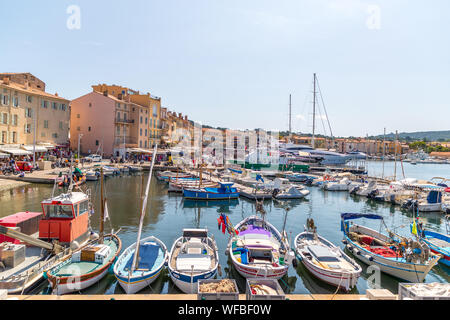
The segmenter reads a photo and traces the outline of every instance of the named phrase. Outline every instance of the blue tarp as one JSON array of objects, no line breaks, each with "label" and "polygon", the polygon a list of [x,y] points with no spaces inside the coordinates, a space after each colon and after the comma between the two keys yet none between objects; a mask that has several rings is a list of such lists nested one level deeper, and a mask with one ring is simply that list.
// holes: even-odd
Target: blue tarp
[{"label": "blue tarp", "polygon": [[[158,245],[152,244],[141,244],[139,248],[139,257],[140,259],[138,269],[145,269],[152,270],[153,267],[156,260],[158,256],[160,247]],[[131,269],[131,265],[133,261],[134,257],[134,252],[133,254],[126,264],[124,269]]]},{"label": "blue tarp", "polygon": [[441,203],[442,201],[442,193],[439,191],[430,191],[427,197],[427,201],[432,204],[435,203]]},{"label": "blue tarp", "polygon": [[382,220],[383,218],[382,216],[374,214],[370,214],[352,213],[341,213],[341,217],[343,220],[347,220],[363,218],[376,219]]}]

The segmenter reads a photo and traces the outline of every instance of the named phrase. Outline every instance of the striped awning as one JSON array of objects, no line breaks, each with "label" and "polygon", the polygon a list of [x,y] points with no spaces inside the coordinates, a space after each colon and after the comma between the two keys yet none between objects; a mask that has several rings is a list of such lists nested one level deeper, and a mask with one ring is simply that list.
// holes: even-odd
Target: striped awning
[{"label": "striped awning", "polygon": [[15,156],[18,155],[30,155],[33,153],[26,150],[18,148],[13,148],[9,147],[9,148],[4,147],[0,147],[0,152],[2,152],[10,154]]}]

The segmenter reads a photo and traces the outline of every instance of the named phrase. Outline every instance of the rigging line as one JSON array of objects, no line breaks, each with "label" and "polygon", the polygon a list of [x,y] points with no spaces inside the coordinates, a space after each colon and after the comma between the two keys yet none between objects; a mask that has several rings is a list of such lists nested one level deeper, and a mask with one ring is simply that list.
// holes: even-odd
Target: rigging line
[{"label": "rigging line", "polygon": [[329,121],[328,115],[326,109],[323,98],[320,87],[319,82],[316,76],[316,80],[317,86],[319,90],[319,95],[320,95],[323,106],[325,113],[328,124],[330,131],[331,136],[333,139],[333,135],[331,125]]},{"label": "rigging line", "polygon": [[323,127],[325,137],[327,135],[323,119],[323,114],[321,112],[320,103],[319,105],[318,101],[316,101],[316,104],[318,108],[319,113],[319,117],[321,120],[322,125]]}]

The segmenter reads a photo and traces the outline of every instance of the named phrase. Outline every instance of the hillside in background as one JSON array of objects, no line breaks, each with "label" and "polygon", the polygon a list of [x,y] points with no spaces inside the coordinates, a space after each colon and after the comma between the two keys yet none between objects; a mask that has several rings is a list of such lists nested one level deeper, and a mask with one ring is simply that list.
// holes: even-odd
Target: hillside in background
[{"label": "hillside in background", "polygon": [[[442,142],[446,141],[450,141],[450,130],[446,131],[434,131],[412,132],[403,132],[398,134],[399,139],[402,140],[412,141],[417,140],[421,140],[425,139],[427,141],[440,141]],[[391,140],[395,139],[395,133],[386,134],[386,139]],[[382,139],[384,135],[380,135],[376,136],[369,137],[376,139]]]}]

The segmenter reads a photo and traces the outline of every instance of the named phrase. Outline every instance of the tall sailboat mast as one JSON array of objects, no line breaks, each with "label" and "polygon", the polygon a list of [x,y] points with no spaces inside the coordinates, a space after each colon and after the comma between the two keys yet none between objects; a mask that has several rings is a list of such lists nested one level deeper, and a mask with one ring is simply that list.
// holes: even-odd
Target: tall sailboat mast
[{"label": "tall sailboat mast", "polygon": [[316,73],[314,73],[314,77],[313,77],[314,82],[313,99],[313,119],[312,136],[312,141],[311,139],[312,148],[315,148],[315,115],[316,91]]},{"label": "tall sailboat mast", "polygon": [[98,244],[103,244],[104,234],[104,219],[105,209],[104,204],[105,206],[104,193],[104,182],[103,167],[100,168],[101,175],[100,173],[101,185],[101,191],[100,189],[101,195],[101,210],[100,215],[101,213],[100,222],[100,231]]},{"label": "tall sailboat mast", "polygon": [[289,137],[290,137],[292,133],[291,122],[291,93],[289,96]]},{"label": "tall sailboat mast", "polygon": [[157,148],[157,144],[155,144],[155,145],[152,156],[152,161],[151,165],[145,193],[144,198],[142,203],[140,220],[137,238],[136,245],[131,271],[132,272],[137,269],[138,265],[139,249],[142,230],[146,208],[147,203],[150,184],[152,176],[152,172],[156,156]]}]

